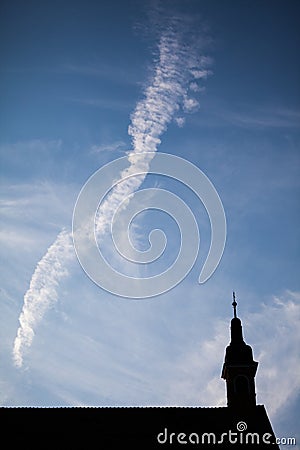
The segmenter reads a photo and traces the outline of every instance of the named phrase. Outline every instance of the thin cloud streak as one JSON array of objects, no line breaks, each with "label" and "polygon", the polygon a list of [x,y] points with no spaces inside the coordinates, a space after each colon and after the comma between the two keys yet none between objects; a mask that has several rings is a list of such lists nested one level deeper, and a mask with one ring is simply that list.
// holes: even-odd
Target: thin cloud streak
[{"label": "thin cloud streak", "polygon": [[234,112],[227,114],[225,118],[231,123],[235,124],[242,127],[249,128],[298,128],[300,120],[300,115],[299,111],[295,111],[283,109],[281,110],[276,110],[272,111],[268,110],[264,111],[259,111],[255,114],[252,115],[248,113],[234,113]]},{"label": "thin cloud streak", "polygon": [[119,140],[109,144],[95,145],[93,145],[90,150],[91,155],[92,154],[95,154],[103,152],[110,152],[119,151],[123,151],[126,149],[126,145],[124,141]]},{"label": "thin cloud streak", "polygon": [[67,265],[70,259],[75,257],[71,235],[68,231],[63,230],[57,237],[54,243],[48,248],[47,252],[38,263],[30,282],[30,286],[25,295],[23,308],[19,318],[20,326],[14,343],[13,356],[14,362],[17,367],[21,367],[23,363],[23,355],[26,349],[30,347],[32,343],[34,335],[34,329],[43,317],[46,311],[56,302],[58,297],[57,290],[57,286],[60,280],[68,275]]},{"label": "thin cloud streak", "polygon": [[110,98],[105,98],[101,97],[103,98],[66,98],[66,102],[67,101],[80,104],[80,105],[84,105],[91,108],[109,110],[118,112],[121,111],[126,111],[131,107],[131,103],[127,101],[121,99],[117,99],[113,100]]},{"label": "thin cloud streak", "polygon": [[[144,171],[145,175],[128,178],[123,183],[118,183],[102,204],[96,218],[96,232],[99,239],[108,231],[114,213],[120,202],[140,187],[149,169],[149,165],[153,157],[144,152],[156,152],[158,147],[161,142],[160,137],[166,130],[168,125],[175,117],[178,112],[194,112],[197,108],[197,100],[189,97],[189,84],[199,78],[199,73],[206,70],[209,58],[205,56],[198,57],[197,52],[198,48],[193,48],[182,44],[180,34],[171,23],[159,39],[157,61],[154,67],[154,74],[144,92],[143,98],[138,102],[132,115],[128,133],[131,137],[133,150],[128,153],[129,167],[120,173],[120,180],[133,174],[137,171]],[[71,233],[63,231],[58,236],[45,255],[38,264],[30,283],[30,287],[24,297],[24,305],[19,319],[20,325],[14,345],[13,356],[16,366],[21,367],[23,363],[23,356],[25,349],[31,346],[34,335],[34,330],[43,317],[48,308],[56,302],[58,298],[57,288],[60,280],[67,275],[67,266],[72,255],[74,255]]]},{"label": "thin cloud streak", "polygon": [[223,121],[228,124],[243,128],[256,129],[261,130],[269,128],[280,128],[295,129],[299,128],[300,118],[300,111],[293,109],[270,107],[261,107],[254,110],[251,106],[247,105],[247,111],[242,107],[240,107],[235,110],[225,106],[219,107],[214,107],[214,114]]}]

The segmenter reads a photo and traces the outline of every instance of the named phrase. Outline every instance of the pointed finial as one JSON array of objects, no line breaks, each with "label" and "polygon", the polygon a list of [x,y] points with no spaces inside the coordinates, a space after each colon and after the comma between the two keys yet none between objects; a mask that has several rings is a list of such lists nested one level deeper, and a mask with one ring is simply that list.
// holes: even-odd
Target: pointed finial
[{"label": "pointed finial", "polygon": [[237,305],[235,293],[233,290],[233,301],[232,305],[234,310],[234,318],[235,318],[237,317],[236,312],[236,307]]}]

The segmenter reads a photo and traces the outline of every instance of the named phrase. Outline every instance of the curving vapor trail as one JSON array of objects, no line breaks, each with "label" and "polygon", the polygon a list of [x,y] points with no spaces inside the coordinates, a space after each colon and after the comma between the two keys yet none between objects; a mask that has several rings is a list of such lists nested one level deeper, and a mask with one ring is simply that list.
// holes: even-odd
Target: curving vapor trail
[{"label": "curving vapor trail", "polygon": [[[143,152],[155,152],[161,142],[160,137],[166,130],[169,123],[174,119],[180,127],[184,124],[184,113],[191,113],[197,111],[199,104],[193,96],[195,92],[204,90],[200,83],[208,77],[211,72],[208,68],[211,62],[210,57],[197,55],[200,48],[186,41],[181,32],[177,30],[177,22],[171,20],[158,40],[156,60],[154,64],[153,75],[144,91],[143,97],[137,104],[131,116],[131,123],[127,129],[132,141],[132,150],[128,155],[129,167],[120,173],[120,180],[129,175],[136,172],[137,168],[147,173],[151,159]],[[75,254],[73,247],[71,232],[62,231],[38,263],[31,279],[29,288],[25,294],[23,307],[19,319],[20,325],[14,342],[13,357],[16,366],[21,368],[26,350],[31,346],[37,326],[46,312],[58,299],[57,289],[60,280],[68,275],[67,265]],[[97,217],[96,230],[98,238],[102,236],[107,232],[114,212],[121,201],[130,194],[138,189],[144,180],[145,176],[127,178],[124,182],[117,184],[102,204]]]}]

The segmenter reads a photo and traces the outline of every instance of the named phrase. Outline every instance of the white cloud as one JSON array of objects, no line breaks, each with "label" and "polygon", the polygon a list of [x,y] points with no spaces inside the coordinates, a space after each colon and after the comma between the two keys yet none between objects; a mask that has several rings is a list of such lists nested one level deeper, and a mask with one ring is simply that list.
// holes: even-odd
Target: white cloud
[{"label": "white cloud", "polygon": [[[131,116],[131,123],[128,129],[128,133],[132,139],[132,150],[128,155],[129,167],[120,173],[120,180],[127,176],[135,173],[137,169],[147,173],[149,169],[149,164],[153,156],[145,155],[145,152],[156,152],[160,142],[160,137],[174,117],[181,105],[186,112],[194,112],[198,106],[198,102],[194,99],[187,99],[186,93],[191,76],[190,67],[194,67],[197,56],[194,49],[190,49],[185,46],[181,46],[179,32],[171,27],[162,33],[158,46],[158,58],[155,64],[153,76],[145,90],[143,98],[137,104]],[[30,283],[30,287],[24,297],[24,306],[19,319],[20,323],[14,347],[14,359],[17,366],[22,366],[23,356],[23,350],[31,345],[34,334],[34,328],[41,319],[49,306],[57,300],[57,287],[60,279],[68,273],[66,268],[72,249],[70,233],[62,232],[38,264]],[[114,213],[119,203],[139,188],[146,176],[141,176],[128,178],[123,182],[117,184],[101,205],[97,217],[96,232],[99,237],[103,236],[108,230]],[[195,69],[194,77],[206,71]],[[93,147],[93,151],[101,151],[102,147]],[[94,100],[88,103],[94,106],[99,106]],[[207,63],[206,58],[202,62]],[[103,108],[103,100],[100,104]]]},{"label": "white cloud", "polygon": [[197,59],[197,54],[191,49],[182,47],[180,43],[180,37],[177,32],[171,29],[162,35],[159,45],[159,59],[155,69],[153,78],[149,86],[145,91],[144,99],[139,102],[131,118],[131,124],[129,127],[129,133],[133,139],[133,146],[136,152],[151,151],[155,151],[160,142],[159,136],[166,130],[168,124],[174,115],[179,109],[181,105],[186,112],[194,112],[198,104],[196,99],[188,99],[186,95],[187,87],[190,81],[191,72],[194,77],[196,73],[209,72],[199,67],[195,67],[191,70],[188,68],[192,67]]},{"label": "white cloud", "polygon": [[203,86],[198,86],[200,85],[196,82],[191,82],[189,86],[189,89],[193,92],[204,92],[206,88]]},{"label": "white cloud", "polygon": [[192,68],[191,73],[195,79],[207,79],[208,77],[208,76],[212,75],[213,72],[211,70],[203,69],[193,69]]},{"label": "white cloud", "polygon": [[199,103],[196,99],[192,98],[189,98],[185,96],[183,102],[183,110],[187,113],[192,113],[197,111],[199,107]]},{"label": "white cloud", "polygon": [[179,128],[182,128],[184,126],[185,122],[185,118],[183,117],[178,117],[174,119],[176,120],[175,121]]},{"label": "white cloud", "polygon": [[31,279],[30,286],[25,295],[23,308],[19,318],[20,325],[14,344],[13,355],[16,366],[21,368],[23,361],[23,355],[26,348],[30,347],[34,336],[34,330],[37,324],[40,322],[48,308],[56,302],[57,298],[57,286],[59,281],[68,274],[67,267],[69,260],[74,257],[74,252],[71,234],[63,230],[57,237],[55,241],[49,248],[47,252],[39,262]]}]

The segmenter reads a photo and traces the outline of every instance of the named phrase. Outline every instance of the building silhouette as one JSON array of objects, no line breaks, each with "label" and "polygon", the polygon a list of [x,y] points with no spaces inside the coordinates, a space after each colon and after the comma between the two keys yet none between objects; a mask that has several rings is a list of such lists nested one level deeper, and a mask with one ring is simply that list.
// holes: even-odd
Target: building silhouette
[{"label": "building silhouette", "polygon": [[221,374],[226,383],[227,407],[152,407],[140,408],[136,407],[122,408],[82,408],[78,407],[62,408],[0,408],[0,415],[3,442],[9,443],[9,449],[28,441],[31,449],[52,448],[72,450],[78,449],[85,450],[96,448],[103,449],[135,448],[139,449],[174,448],[229,449],[279,449],[265,407],[256,403],[255,379],[258,363],[253,358],[252,348],[244,342],[241,320],[237,316],[235,295],[233,295],[233,316],[230,329],[230,342],[225,351],[225,358]]},{"label": "building silhouette", "polygon": [[[222,369],[221,376],[226,382],[227,406],[223,407],[195,408],[178,411],[177,420],[180,414],[181,430],[187,430],[184,437],[178,434],[172,435],[172,428],[165,427],[159,437],[160,443],[177,444],[177,448],[182,448],[182,444],[190,445],[199,444],[203,448],[208,448],[265,449],[279,449],[273,430],[264,405],[256,405],[255,379],[258,363],[253,358],[252,348],[244,342],[241,320],[237,316],[237,303],[233,292],[233,315],[230,326],[230,342],[225,351],[225,357]],[[171,416],[172,411],[166,414]]]},{"label": "building silhouette", "polygon": [[237,304],[235,298],[235,293],[233,293],[233,300],[234,316],[231,322],[231,341],[229,345],[226,349],[225,359],[222,371],[222,378],[226,381],[227,399],[227,404],[229,408],[233,408],[237,410],[250,410],[256,406],[255,379],[258,363],[253,358],[252,348],[244,342],[241,321],[237,316],[236,311]]},{"label": "building silhouette", "polygon": [[[237,316],[237,304],[234,291],[233,294],[233,304],[234,316],[231,321],[230,332],[231,340],[225,351],[225,358],[222,370],[221,377],[226,381],[227,403],[227,410],[224,414],[229,417],[232,421],[237,420],[237,425],[236,432],[244,431],[242,442],[246,446],[251,444],[251,448],[263,448],[271,444],[274,449],[279,449],[268,417],[264,406],[256,404],[255,376],[257,371],[258,363],[253,358],[253,354],[251,346],[247,345],[244,340],[241,321]],[[247,429],[249,434],[247,438]]]}]

